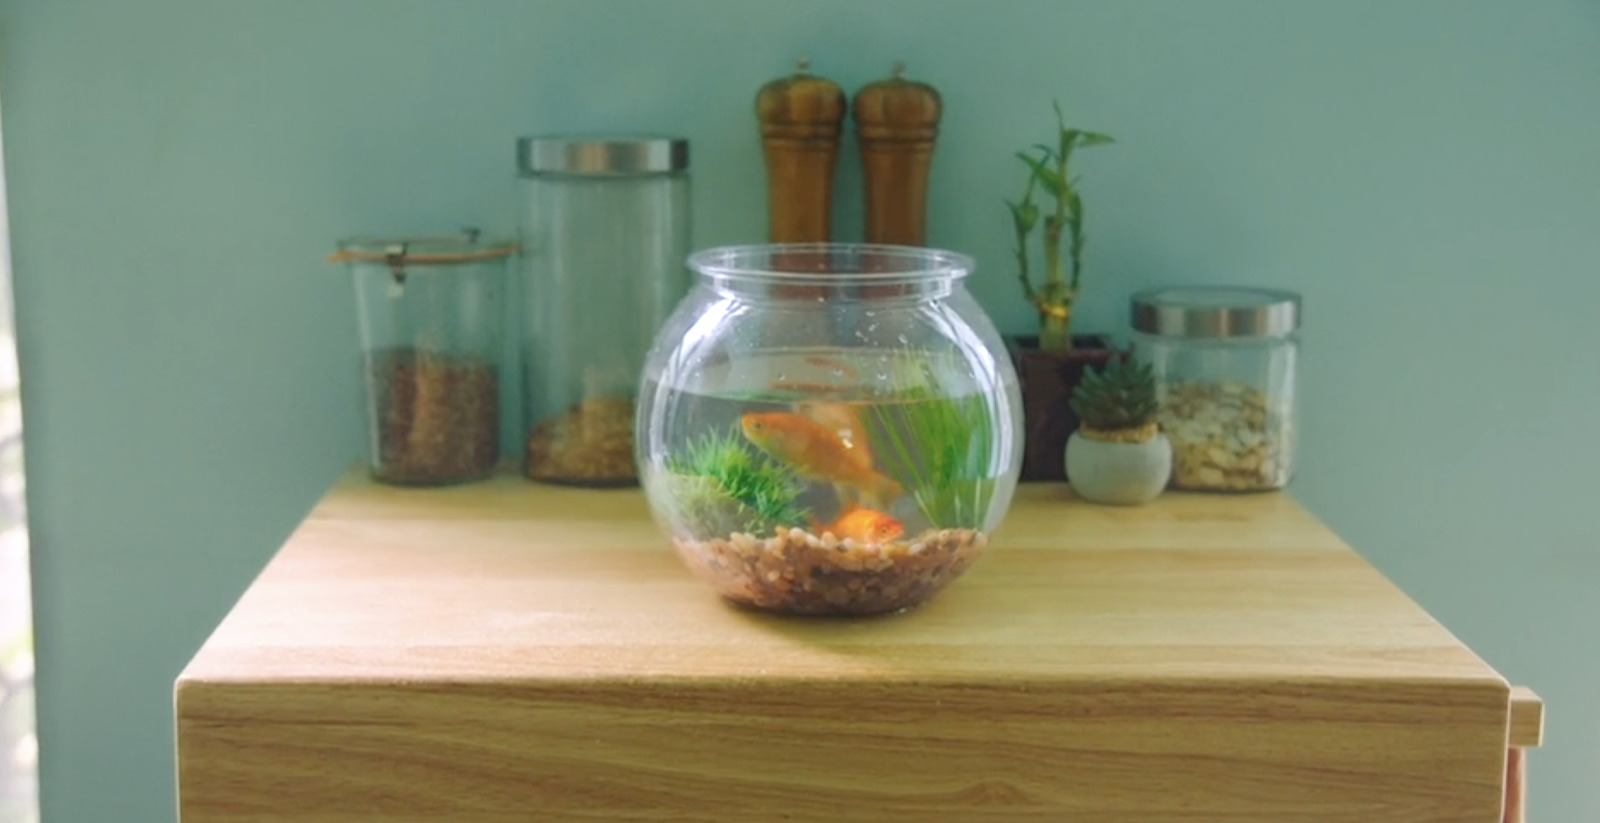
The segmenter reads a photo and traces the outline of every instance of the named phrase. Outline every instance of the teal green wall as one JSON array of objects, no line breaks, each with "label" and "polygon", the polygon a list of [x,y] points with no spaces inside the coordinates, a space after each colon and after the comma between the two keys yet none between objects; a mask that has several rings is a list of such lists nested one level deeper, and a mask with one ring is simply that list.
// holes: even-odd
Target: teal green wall
[{"label": "teal green wall", "polygon": [[[215,623],[359,445],[352,303],[346,279],[320,261],[339,234],[477,224],[509,231],[513,136],[537,130],[648,128],[681,131],[693,139],[697,245],[761,238],[764,187],[751,107],[754,89],[809,53],[817,70],[851,88],[883,75],[894,58],[943,91],[948,109],[935,167],[929,241],[978,255],[974,292],[1010,331],[1030,326],[1005,260],[1008,225],[1000,203],[1019,183],[1009,152],[1048,133],[1050,97],[1058,96],[1073,123],[1114,133],[1120,144],[1082,156],[1091,238],[1083,327],[1115,328],[1130,289],[1166,281],[1269,283],[1301,290],[1307,301],[1302,499],[1513,681],[1535,685],[1551,706],[1548,746],[1533,756],[1533,820],[1576,821],[1600,816],[1600,517],[1595,516],[1600,456],[1600,6],[1591,0],[1351,2],[642,2],[402,0],[0,0],[0,65],[35,542],[45,823],[171,820],[170,682]],[[859,223],[859,178],[852,160],[841,175],[840,226]]]}]

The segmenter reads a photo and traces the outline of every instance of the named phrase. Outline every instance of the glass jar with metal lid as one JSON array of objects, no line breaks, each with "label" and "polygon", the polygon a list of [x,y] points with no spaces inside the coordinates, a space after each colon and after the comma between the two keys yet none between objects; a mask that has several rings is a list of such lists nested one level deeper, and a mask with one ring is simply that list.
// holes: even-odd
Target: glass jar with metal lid
[{"label": "glass jar with metal lid", "polygon": [[401,485],[442,485],[482,479],[493,474],[499,455],[501,355],[507,261],[516,249],[509,243],[483,241],[473,229],[459,236],[346,240],[329,260],[346,263],[353,276],[363,361],[369,468],[375,480]]},{"label": "glass jar with metal lid", "polygon": [[1179,287],[1142,291],[1131,298],[1134,356],[1151,365],[1157,380],[1160,423],[1173,447],[1172,488],[1211,491],[1244,491],[1278,489],[1288,484],[1293,474],[1296,431],[1296,376],[1301,303],[1299,296],[1287,291],[1238,287]]},{"label": "glass jar with metal lid", "polygon": [[520,224],[524,275],[523,408],[527,434],[524,450],[526,475],[536,480],[584,486],[636,485],[633,440],[634,403],[644,358],[660,325],[688,289],[689,209],[688,142],[681,138],[646,136],[545,136],[521,138],[518,147],[522,210]]}]

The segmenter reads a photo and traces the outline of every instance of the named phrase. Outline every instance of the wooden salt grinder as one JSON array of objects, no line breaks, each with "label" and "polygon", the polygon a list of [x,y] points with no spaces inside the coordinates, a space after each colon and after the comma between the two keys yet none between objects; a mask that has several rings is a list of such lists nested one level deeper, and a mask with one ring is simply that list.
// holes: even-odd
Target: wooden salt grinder
[{"label": "wooden salt grinder", "polygon": [[796,74],[770,82],[761,88],[755,99],[768,175],[769,241],[774,242],[827,242],[830,234],[830,207],[841,125],[847,106],[843,91],[834,82],[808,74],[808,60],[800,59]]},{"label": "wooden salt grinder", "polygon": [[892,78],[864,86],[855,96],[853,111],[864,171],[866,224],[865,237],[866,242],[922,246],[925,239],[925,220],[929,172],[943,104],[937,90],[927,84],[903,79],[904,65],[895,63]]}]

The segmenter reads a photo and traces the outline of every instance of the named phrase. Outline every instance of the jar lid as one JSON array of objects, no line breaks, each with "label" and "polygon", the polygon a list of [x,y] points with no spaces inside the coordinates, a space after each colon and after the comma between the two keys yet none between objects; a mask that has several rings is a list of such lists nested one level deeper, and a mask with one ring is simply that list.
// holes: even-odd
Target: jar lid
[{"label": "jar lid", "polygon": [[1299,328],[1301,299],[1297,293],[1280,290],[1225,286],[1153,288],[1134,294],[1131,299],[1132,325],[1136,331],[1155,335],[1195,338],[1277,337],[1291,334]]},{"label": "jar lid", "polygon": [[660,136],[538,136],[519,138],[518,143],[518,161],[520,173],[524,175],[551,174],[610,176],[653,174],[682,171],[688,167],[688,139]]},{"label": "jar lid", "polygon": [[517,245],[508,242],[480,240],[477,230],[467,230],[458,235],[385,238],[373,237],[360,237],[343,240],[338,243],[339,250],[327,258],[330,263],[357,261],[387,263],[393,265],[411,264],[428,265],[476,262],[508,257],[517,251]]}]

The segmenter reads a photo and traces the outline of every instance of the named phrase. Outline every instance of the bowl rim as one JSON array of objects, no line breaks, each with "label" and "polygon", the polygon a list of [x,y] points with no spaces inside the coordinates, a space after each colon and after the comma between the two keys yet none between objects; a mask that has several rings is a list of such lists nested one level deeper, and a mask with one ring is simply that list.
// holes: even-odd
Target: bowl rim
[{"label": "bowl rim", "polygon": [[[687,256],[687,265],[702,276],[715,280],[761,283],[803,283],[823,285],[883,284],[905,284],[955,280],[966,277],[976,269],[976,261],[972,256],[941,248],[875,243],[814,242],[723,245],[699,250]],[[797,269],[789,271],[780,270],[770,261],[788,255]],[[800,261],[831,261],[848,261],[832,269],[815,265],[801,266]],[[871,260],[888,268],[870,271]]]}]

